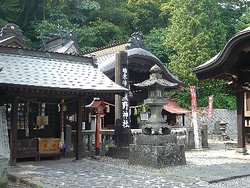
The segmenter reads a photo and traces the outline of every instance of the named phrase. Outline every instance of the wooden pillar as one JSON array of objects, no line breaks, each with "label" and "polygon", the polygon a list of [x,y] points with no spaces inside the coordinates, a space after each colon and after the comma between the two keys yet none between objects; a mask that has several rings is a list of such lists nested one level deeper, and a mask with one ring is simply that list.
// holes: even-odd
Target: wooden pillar
[{"label": "wooden pillar", "polygon": [[241,93],[237,93],[237,134],[238,144],[237,151],[241,153],[246,153],[247,149],[246,151],[245,134],[245,124],[244,107],[244,94],[243,92]]},{"label": "wooden pillar", "polygon": [[17,149],[17,132],[18,116],[18,102],[17,98],[15,98],[12,103],[11,112],[11,123],[10,140],[10,149],[11,147],[10,154],[10,165],[12,166],[16,165]]},{"label": "wooden pillar", "polygon": [[83,100],[81,99],[79,99],[77,105],[77,120],[76,137],[76,160],[81,160],[83,157],[83,140],[82,129],[83,113],[83,109],[82,104],[83,106]]},{"label": "wooden pillar", "polygon": [[98,157],[100,150],[100,127],[101,127],[100,123],[101,119],[100,120],[100,115],[98,112],[96,115],[96,126],[95,141],[95,155],[97,155]]},{"label": "wooden pillar", "polygon": [[184,128],[185,125],[185,114],[182,114],[182,124]]}]

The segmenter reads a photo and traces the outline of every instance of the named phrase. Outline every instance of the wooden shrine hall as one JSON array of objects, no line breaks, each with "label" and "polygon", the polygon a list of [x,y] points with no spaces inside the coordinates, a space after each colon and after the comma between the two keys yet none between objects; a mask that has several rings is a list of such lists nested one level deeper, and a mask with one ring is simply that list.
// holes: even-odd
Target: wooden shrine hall
[{"label": "wooden shrine hall", "polygon": [[[114,98],[115,94],[123,95],[127,89],[116,84],[100,71],[97,68],[92,57],[66,54],[44,51],[40,51],[22,47],[21,43],[16,43],[11,39],[11,43],[7,46],[0,45],[0,100],[1,106],[6,106],[7,121],[10,139],[10,164],[14,166],[18,157],[37,157],[48,156],[59,153],[58,149],[63,140],[62,133],[63,133],[65,116],[74,114],[75,127],[76,133],[76,149],[75,153],[76,159],[81,159],[83,155],[82,128],[82,123],[87,117],[84,106],[92,101],[94,97],[109,98]],[[45,144],[43,149],[40,145],[46,139],[51,141]]]},{"label": "wooden shrine hall", "polygon": [[[193,72],[197,75],[198,79],[202,80],[205,79],[212,79],[223,80],[227,82],[232,91],[236,94],[237,98],[237,128],[238,144],[237,151],[242,153],[246,153],[246,139],[245,114],[244,112],[245,106],[250,106],[244,103],[244,96],[249,96],[250,88],[250,30],[250,26],[238,33],[228,41],[224,48],[221,52],[211,59],[205,63],[197,67],[193,68]],[[248,99],[245,101],[249,101],[249,97]]]}]

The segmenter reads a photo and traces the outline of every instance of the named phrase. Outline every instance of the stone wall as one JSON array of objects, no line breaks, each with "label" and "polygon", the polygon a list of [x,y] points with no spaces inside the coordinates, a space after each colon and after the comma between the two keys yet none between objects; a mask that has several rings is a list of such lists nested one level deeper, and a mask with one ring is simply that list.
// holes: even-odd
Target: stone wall
[{"label": "stone wall", "polygon": [[[220,109],[213,109],[213,117],[210,119],[207,118],[207,109],[204,109],[205,113],[205,114],[203,117],[198,115],[198,123],[199,125],[203,123],[201,122],[205,122],[205,124],[207,124],[208,131],[208,135],[211,135],[213,132],[214,128],[214,124],[218,121],[224,120],[225,121],[228,123],[226,134],[231,138],[235,140],[236,140],[237,136],[237,114],[236,110]],[[185,116],[185,126],[191,126],[191,114],[189,114]],[[180,115],[177,119],[177,122],[180,126],[181,128],[182,124],[182,118]]]}]

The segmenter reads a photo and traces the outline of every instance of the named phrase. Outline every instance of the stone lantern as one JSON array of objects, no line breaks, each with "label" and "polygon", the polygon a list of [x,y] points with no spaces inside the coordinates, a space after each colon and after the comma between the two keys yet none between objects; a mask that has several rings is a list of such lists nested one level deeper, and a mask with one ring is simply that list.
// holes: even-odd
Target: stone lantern
[{"label": "stone lantern", "polygon": [[222,120],[222,121],[219,122],[221,133],[221,138],[222,140],[226,140],[228,136],[226,134],[227,125],[228,123]]},{"label": "stone lantern", "polygon": [[143,134],[135,135],[135,142],[129,146],[129,163],[135,165],[140,165],[159,168],[165,166],[169,166],[182,165],[186,164],[185,151],[184,145],[180,145],[177,141],[177,135],[171,134],[171,129],[163,118],[161,114],[162,109],[165,102],[163,95],[164,89],[176,88],[179,85],[176,83],[172,83],[162,78],[161,70],[159,66],[155,65],[149,70],[151,74],[149,79],[135,85],[135,86],[147,88],[148,90],[148,98],[144,100],[144,104],[148,106],[150,111],[151,111],[151,115],[145,125],[143,125],[142,130]]},{"label": "stone lantern", "polygon": [[96,123],[95,140],[95,155],[99,155],[100,145],[100,127],[101,129],[100,121],[101,116],[103,116],[105,114],[106,106],[104,102],[102,100],[98,99],[94,99],[91,104],[86,106],[87,107],[88,107],[92,110],[92,114],[96,115]]},{"label": "stone lantern", "polygon": [[137,84],[135,84],[135,86],[143,88],[147,88],[148,92],[148,99],[144,100],[144,104],[147,105],[151,113],[151,115],[149,119],[143,127],[142,129],[143,133],[148,135],[151,134],[169,134],[171,130],[169,126],[166,123],[161,114],[162,108],[163,106],[166,102],[163,95],[165,89],[177,88],[178,84],[176,83],[172,83],[162,78],[162,74],[161,73],[162,71],[159,66],[155,65],[149,70],[151,74],[149,79]]}]

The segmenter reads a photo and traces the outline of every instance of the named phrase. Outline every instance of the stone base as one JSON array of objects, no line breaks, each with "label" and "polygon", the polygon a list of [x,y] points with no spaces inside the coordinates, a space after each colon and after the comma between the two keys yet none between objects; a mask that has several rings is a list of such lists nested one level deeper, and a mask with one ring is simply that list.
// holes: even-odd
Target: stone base
[{"label": "stone base", "polygon": [[0,186],[1,188],[5,188],[5,187],[7,188],[8,180],[7,175],[7,171],[8,159],[6,158],[0,157]]},{"label": "stone base", "polygon": [[177,144],[177,138],[176,136],[171,134],[167,135],[153,135],[137,134],[139,135],[135,135],[134,142],[134,144],[139,145],[147,145],[158,146],[162,146],[168,144]]},{"label": "stone base", "polygon": [[227,141],[223,144],[225,145],[225,149],[229,150],[237,148],[237,142],[235,141]]},{"label": "stone base", "polygon": [[237,147],[236,150],[236,152],[245,154],[246,152],[247,154],[247,149],[245,148],[241,148]]},{"label": "stone base", "polygon": [[129,164],[135,165],[139,165],[151,167],[160,168],[168,166],[182,165],[186,164],[185,154],[185,150],[184,145],[168,144],[161,146],[143,145],[139,145],[131,144],[129,148]]},{"label": "stone base", "polygon": [[113,148],[109,148],[106,155],[110,157],[122,159],[128,159],[129,155],[129,147],[117,147]]}]

